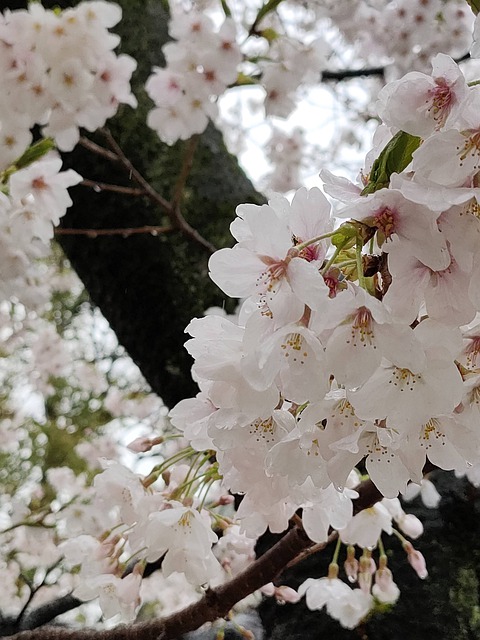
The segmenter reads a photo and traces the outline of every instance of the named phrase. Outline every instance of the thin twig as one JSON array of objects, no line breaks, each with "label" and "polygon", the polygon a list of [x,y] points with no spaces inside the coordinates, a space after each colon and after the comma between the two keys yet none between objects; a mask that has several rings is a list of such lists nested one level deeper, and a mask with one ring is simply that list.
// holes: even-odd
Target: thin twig
[{"label": "thin twig", "polygon": [[182,166],[173,190],[172,207],[175,210],[179,210],[187,178],[190,173],[193,163],[195,152],[198,146],[199,139],[199,135],[193,135],[187,143],[187,144],[183,158]]},{"label": "thin twig", "polygon": [[383,77],[385,72],[385,67],[377,67],[358,69],[350,69],[334,71],[326,70],[320,73],[322,81],[338,81],[362,77]]},{"label": "thin twig", "polygon": [[172,640],[189,631],[195,630],[206,622],[210,622],[227,615],[235,603],[274,579],[290,561],[312,544],[304,532],[295,526],[276,544],[244,571],[224,585],[208,590],[206,597],[179,612],[162,619],[155,619],[126,626],[119,626],[113,629],[99,631],[95,630],[74,630],[51,626],[46,626],[33,631],[25,631],[12,636],[19,640]]},{"label": "thin twig", "polygon": [[127,237],[138,234],[147,234],[156,235],[173,231],[173,227],[169,226],[147,226],[132,228],[98,229],[55,228],[55,235],[83,235],[91,238],[95,238],[101,236],[109,236],[120,235],[123,237]]},{"label": "thin twig", "polygon": [[289,569],[312,555],[321,551],[327,547],[331,542],[335,541],[338,537],[338,531],[332,531],[329,535],[326,542],[321,543],[317,543],[301,552],[298,556],[289,562],[285,567],[285,569]]},{"label": "thin twig", "polygon": [[79,140],[79,144],[95,154],[105,158],[112,162],[118,162],[119,160],[117,155],[111,151],[99,145],[87,138],[82,136]]},{"label": "thin twig", "polygon": [[170,216],[172,208],[169,202],[160,195],[156,191],[140,173],[126,156],[110,132],[106,127],[99,130],[106,139],[116,158],[125,168],[130,178],[133,178],[144,190],[147,196],[155,203],[159,206]]},{"label": "thin twig", "polygon": [[107,191],[115,192],[127,195],[136,196],[141,196],[146,195],[144,189],[140,188],[135,188],[117,185],[109,184],[87,179],[83,179],[80,185],[91,188],[96,192]]},{"label": "thin twig", "polygon": [[19,613],[16,620],[16,624],[20,626],[21,621],[23,618],[37,590],[34,586],[32,582],[22,574],[18,577],[20,577],[29,589],[29,594],[27,599]]},{"label": "thin twig", "polygon": [[147,196],[167,213],[173,225],[180,230],[183,234],[202,246],[211,253],[216,252],[216,247],[202,236],[197,230],[190,226],[183,216],[178,208],[174,207],[159,194],[155,190],[133,165],[130,160],[126,157],[122,150],[108,129],[104,128],[100,130],[106,139],[109,145],[120,162],[128,172],[130,177],[134,179],[145,191]]}]

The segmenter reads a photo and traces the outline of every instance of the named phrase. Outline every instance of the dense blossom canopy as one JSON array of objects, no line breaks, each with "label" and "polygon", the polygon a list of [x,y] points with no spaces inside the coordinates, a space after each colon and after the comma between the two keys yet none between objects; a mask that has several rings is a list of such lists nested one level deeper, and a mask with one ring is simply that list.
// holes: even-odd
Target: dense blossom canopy
[{"label": "dense blossom canopy", "polygon": [[[235,244],[213,252],[208,263],[211,281],[240,304],[234,316],[215,308],[189,322],[185,347],[193,359],[192,374],[200,392],[171,408],[165,431],[144,430],[129,446],[135,454],[161,450],[160,463],[132,471],[107,436],[76,442],[75,455],[82,468],[52,467],[46,471],[48,490],[39,486],[34,471],[24,484],[7,493],[1,505],[5,610],[21,610],[32,593],[40,600],[70,590],[83,602],[97,597],[104,617],[134,621],[142,603],[154,599],[144,579],[153,563],[162,562],[156,579],[180,592],[177,602],[161,603],[169,612],[199,598],[200,589],[220,585],[255,562],[254,541],[267,530],[279,534],[297,522],[313,543],[338,539],[327,577],[307,579],[297,590],[265,584],[262,592],[293,603],[304,595],[309,609],[323,609],[350,630],[382,605],[394,603],[400,596],[383,547],[385,534],[400,538],[408,561],[421,579],[428,575],[424,559],[408,539],[422,535],[422,522],[404,511],[398,495],[421,491],[427,506],[437,506],[439,495],[423,473],[432,466],[466,475],[477,486],[480,464],[480,284],[479,160],[480,156],[480,86],[466,77],[457,57],[479,57],[479,26],[466,3],[431,1],[305,3],[305,7],[287,2],[249,5],[239,15],[205,4],[205,10],[172,2],[164,68],[155,67],[144,88],[155,105],[146,116],[149,127],[168,145],[201,133],[219,116],[222,94],[255,84],[262,92],[264,114],[285,119],[294,109],[298,94],[319,81],[335,58],[334,39],[341,36],[354,54],[357,46],[386,62],[392,79],[380,90],[375,111],[380,124],[358,179],[353,182],[322,167],[320,186],[298,188],[290,198],[274,192],[265,205],[239,204],[230,228]],[[68,281],[45,286],[53,231],[72,203],[68,190],[84,180],[74,169],[63,170],[58,151],[69,152],[79,143],[123,163],[149,193],[109,133],[110,151],[80,137],[82,128],[94,133],[123,105],[138,106],[129,84],[137,63],[130,56],[113,52],[121,39],[110,31],[121,19],[121,9],[113,3],[88,0],[71,9],[50,11],[33,1],[25,11],[5,11],[0,20],[0,65],[5,83],[0,105],[0,259],[1,329],[9,356],[24,337],[29,371],[22,393],[43,400],[42,417],[6,403],[11,415],[0,424],[0,445],[7,455],[18,450],[24,416],[36,425],[49,422],[53,398],[61,397],[61,379],[74,378],[75,394],[93,413],[101,408],[112,418],[135,416],[144,425],[167,413],[157,398],[121,392],[118,376],[91,362],[77,363],[81,341],[69,348],[47,321],[51,292],[78,286]],[[279,160],[270,177],[286,193],[299,177],[303,132],[295,128],[291,133],[276,131],[269,143],[270,158]],[[363,511],[354,508],[362,488],[362,473],[374,483],[382,499]],[[178,201],[168,204],[157,194],[157,202],[197,241],[198,235],[179,220]],[[338,556],[341,545],[347,546],[346,576],[351,585],[339,578]],[[331,20],[329,35],[322,38],[311,24]],[[16,331],[22,313],[29,330]],[[36,124],[44,137],[32,144]],[[6,368],[4,383],[10,385],[13,374]],[[233,495],[243,496],[235,510]],[[58,429],[68,431],[66,417]]]}]

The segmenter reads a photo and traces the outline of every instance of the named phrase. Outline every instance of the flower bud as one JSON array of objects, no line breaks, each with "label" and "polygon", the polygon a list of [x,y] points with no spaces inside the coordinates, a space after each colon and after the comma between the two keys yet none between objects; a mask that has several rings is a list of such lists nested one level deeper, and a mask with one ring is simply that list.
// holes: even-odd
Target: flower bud
[{"label": "flower bud", "polygon": [[421,579],[425,579],[428,575],[425,559],[423,555],[420,551],[414,549],[413,545],[407,541],[403,546],[405,551],[407,552],[407,558],[409,562],[416,572]]},{"label": "flower bud", "polygon": [[275,588],[275,596],[276,600],[280,603],[297,603],[300,599],[300,595],[293,588],[283,585]]},{"label": "flower bud", "polygon": [[356,582],[358,577],[359,563],[355,556],[355,547],[350,544],[347,548],[347,558],[344,564],[344,568],[348,579],[350,583]]},{"label": "flower bud", "polygon": [[413,514],[405,514],[401,519],[397,521],[398,525],[402,532],[409,536],[411,538],[415,539],[422,535],[424,530],[422,522]]}]

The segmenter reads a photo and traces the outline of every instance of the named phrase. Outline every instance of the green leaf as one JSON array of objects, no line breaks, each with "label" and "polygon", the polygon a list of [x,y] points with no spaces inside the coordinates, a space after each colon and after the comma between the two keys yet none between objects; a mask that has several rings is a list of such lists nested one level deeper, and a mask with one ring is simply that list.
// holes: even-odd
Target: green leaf
[{"label": "green leaf", "polygon": [[250,33],[255,33],[258,25],[263,18],[278,7],[282,0],[268,0],[261,8],[258,13],[250,30]]},{"label": "green leaf", "polygon": [[253,78],[252,77],[247,75],[240,71],[235,82],[236,87],[237,86],[252,85],[257,84],[257,81]]},{"label": "green leaf", "polygon": [[55,148],[55,144],[52,138],[45,138],[30,146],[14,163],[15,169],[21,169],[26,167],[35,161],[39,159]]},{"label": "green leaf", "polygon": [[270,28],[265,28],[267,29],[263,29],[259,32],[259,36],[260,35],[264,38],[270,43],[277,39],[280,35],[274,29]]},{"label": "green leaf", "polygon": [[480,11],[480,0],[466,0],[468,5],[470,6],[474,14],[477,15]]},{"label": "green leaf", "polygon": [[392,173],[399,173],[405,169],[411,161],[413,153],[419,146],[421,142],[421,138],[402,131],[399,131],[387,144],[373,164],[370,174],[369,182],[362,192],[363,196],[374,192],[384,187],[388,187]]},{"label": "green leaf", "polygon": [[221,0],[221,2],[222,8],[226,17],[231,17],[232,14],[227,2],[225,1],[227,0]]}]

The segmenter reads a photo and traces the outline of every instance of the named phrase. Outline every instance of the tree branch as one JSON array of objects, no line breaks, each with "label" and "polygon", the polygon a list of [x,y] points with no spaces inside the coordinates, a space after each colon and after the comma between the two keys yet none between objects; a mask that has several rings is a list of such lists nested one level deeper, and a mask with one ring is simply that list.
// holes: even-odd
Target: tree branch
[{"label": "tree branch", "polygon": [[87,179],[83,179],[79,185],[92,188],[97,192],[104,191],[110,191],[123,194],[124,195],[138,196],[142,196],[146,195],[145,191],[141,189],[134,188],[117,185],[109,184]]},{"label": "tree branch", "polygon": [[215,589],[208,590],[200,601],[169,617],[101,631],[89,630],[72,630],[49,626],[31,631],[23,631],[13,636],[17,640],[172,640],[187,632],[197,629],[203,624],[226,616],[237,602],[274,579],[290,561],[312,544],[301,528],[295,526],[281,540],[243,572],[227,583]]},{"label": "tree branch", "polygon": [[383,79],[386,67],[380,66],[376,67],[359,69],[349,69],[334,71],[325,70],[321,74],[321,81],[339,81],[362,77],[373,77],[377,76]]},{"label": "tree branch", "polygon": [[[310,540],[300,525],[296,525],[278,542],[240,574],[222,586],[207,591],[202,599],[183,610],[168,617],[103,631],[86,630],[76,631],[51,627],[46,627],[32,631],[23,631],[15,635],[15,640],[172,640],[190,631],[197,629],[203,624],[226,616],[236,603],[273,580],[288,567],[308,557],[311,553],[320,551],[336,538],[338,532],[332,532],[325,543],[315,544]],[[384,497],[370,479],[358,486],[359,497],[354,503],[354,513],[370,507]],[[39,619],[39,608],[29,615],[25,622]],[[23,624],[22,628],[33,629],[32,625],[26,628]],[[45,625],[48,620],[39,623]]]},{"label": "tree branch", "polygon": [[[125,155],[111,133],[107,128],[100,129],[112,150],[120,162],[125,168],[130,176],[136,181],[145,192],[145,195],[151,199],[154,203],[164,210],[171,220],[174,226],[180,230],[185,235],[212,253],[216,252],[216,247],[202,236],[199,232],[188,224],[181,213],[177,204],[173,205],[162,197],[139,172]],[[191,167],[191,159],[185,164],[187,172],[189,163]],[[189,156],[187,152],[187,161]]]},{"label": "tree branch", "polygon": [[55,235],[83,235],[91,238],[95,238],[101,236],[108,236],[119,235],[126,238],[132,235],[141,234],[146,234],[157,235],[173,231],[173,227],[169,226],[158,226],[147,225],[140,227],[109,229],[99,229],[93,228],[89,229],[67,228],[59,227],[54,230]]}]

